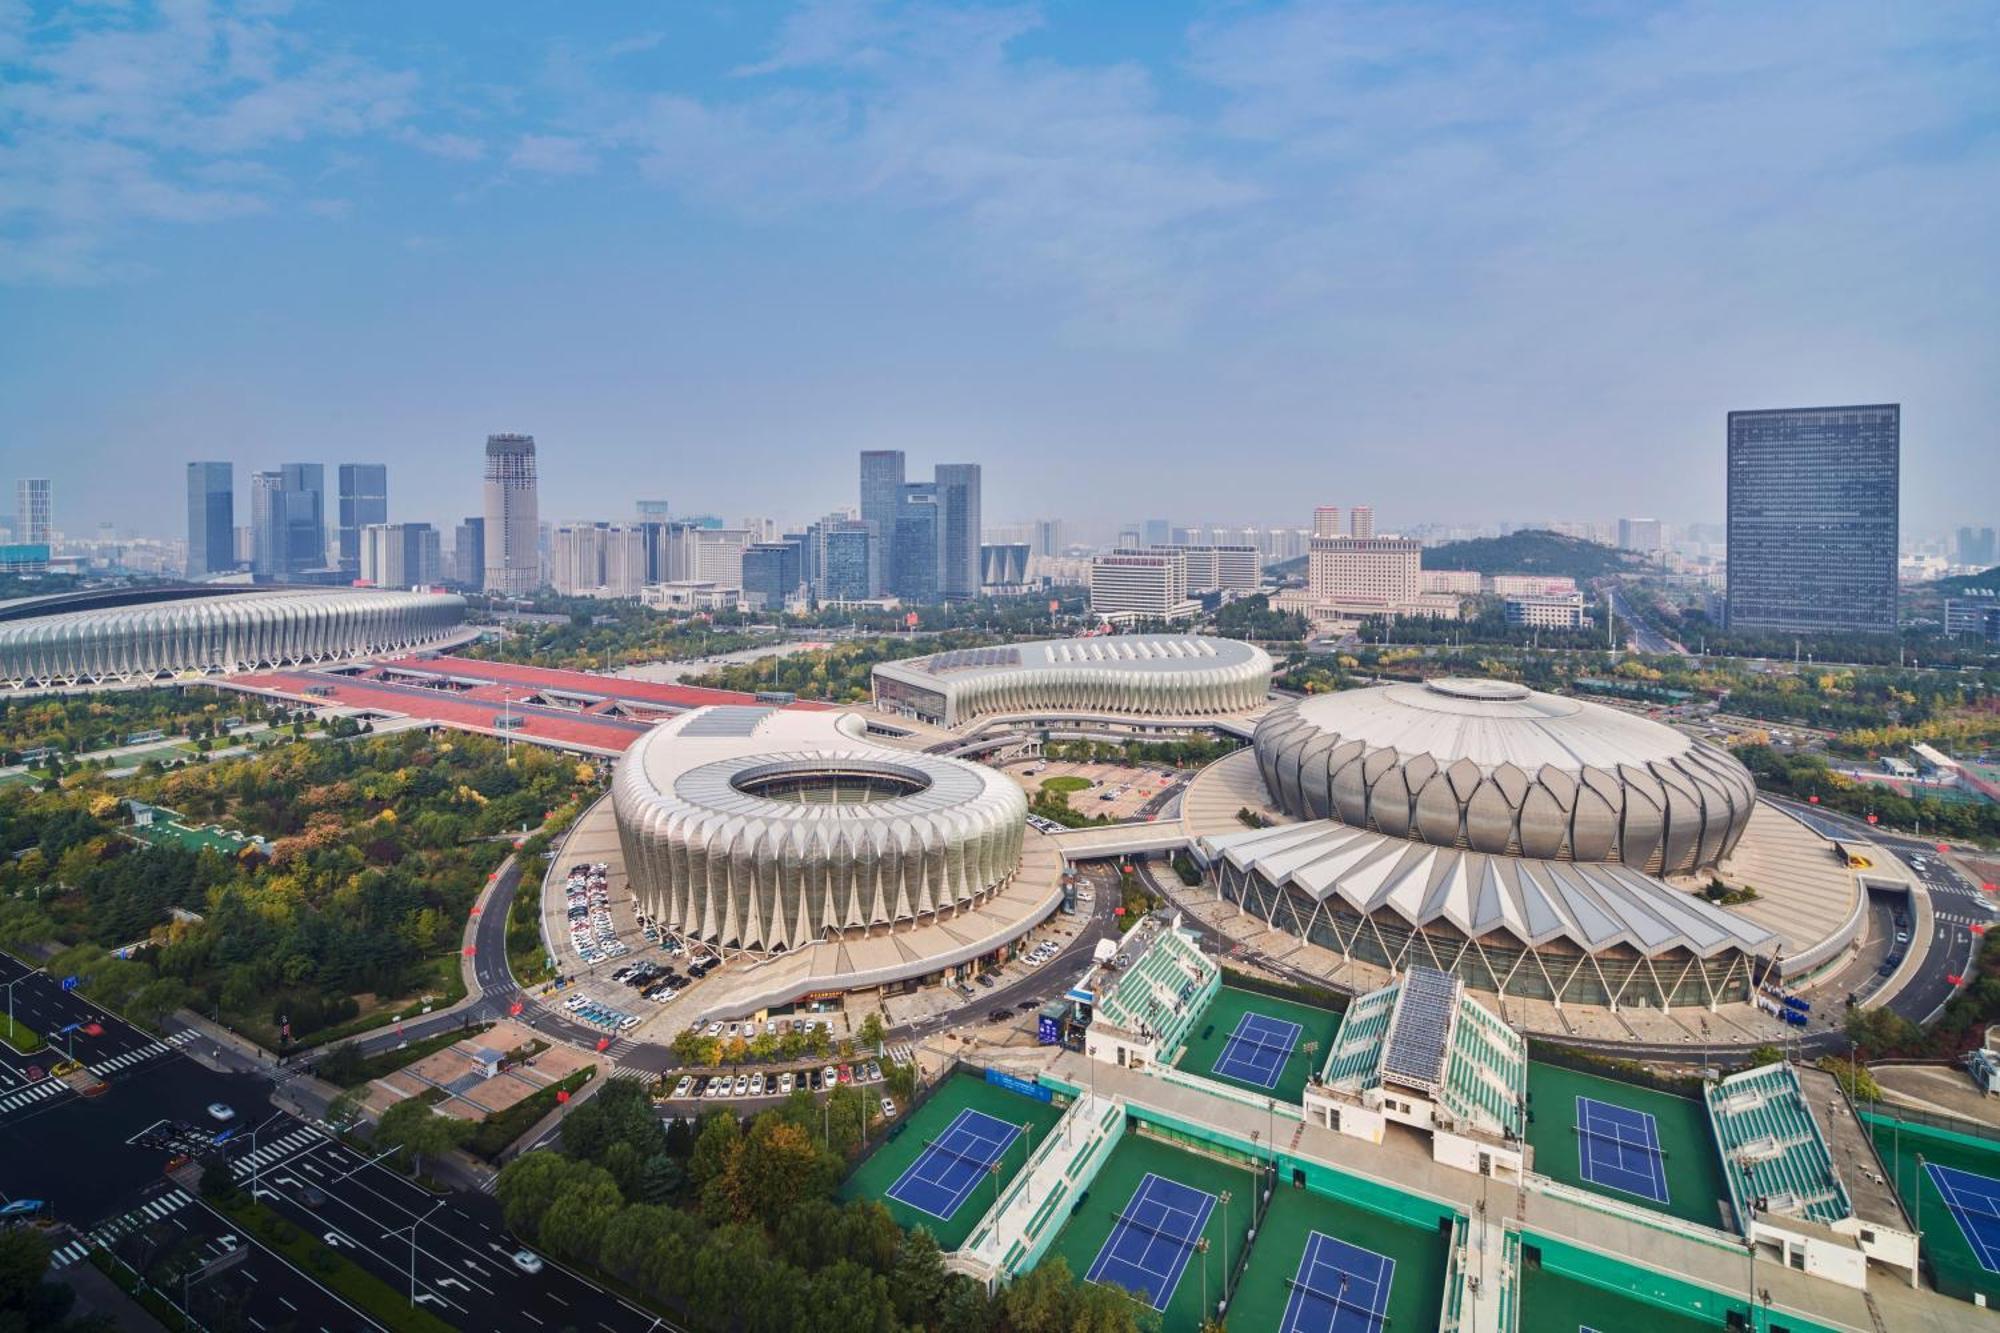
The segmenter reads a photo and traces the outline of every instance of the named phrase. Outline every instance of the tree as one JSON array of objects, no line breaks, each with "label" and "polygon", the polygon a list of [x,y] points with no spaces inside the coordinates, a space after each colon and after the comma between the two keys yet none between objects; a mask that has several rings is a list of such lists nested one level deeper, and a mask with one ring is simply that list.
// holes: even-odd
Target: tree
[{"label": "tree", "polygon": [[365,1088],[350,1088],[336,1096],[328,1105],[326,1116],[327,1121],[338,1129],[346,1129],[359,1122],[363,1115],[366,1093]]},{"label": "tree", "polygon": [[604,1169],[587,1164],[576,1164],[541,1219],[539,1239],[552,1253],[576,1263],[596,1263],[606,1229],[623,1206],[624,1201],[613,1178]]},{"label": "tree", "polygon": [[374,1143],[399,1148],[410,1156],[412,1174],[421,1175],[423,1157],[443,1154],[470,1141],[476,1127],[470,1122],[440,1115],[415,1097],[394,1104],[383,1113],[375,1130]]},{"label": "tree", "polygon": [[337,1044],[317,1058],[319,1077],[342,1087],[349,1087],[360,1080],[365,1066],[365,1058],[357,1043],[349,1041]]},{"label": "tree", "polygon": [[538,1236],[542,1219],[568,1180],[572,1171],[581,1166],[556,1152],[536,1151],[526,1153],[509,1162],[502,1168],[494,1190],[503,1206],[507,1226],[511,1230],[530,1237]]},{"label": "tree", "polygon": [[886,1031],[880,1011],[870,1011],[864,1018],[859,1029],[858,1038],[863,1046],[879,1049],[886,1037]]},{"label": "tree", "polygon": [[929,1230],[921,1226],[904,1234],[896,1262],[893,1285],[898,1316],[906,1323],[921,1325],[936,1317],[942,1304],[949,1277],[943,1263],[942,1253]]}]

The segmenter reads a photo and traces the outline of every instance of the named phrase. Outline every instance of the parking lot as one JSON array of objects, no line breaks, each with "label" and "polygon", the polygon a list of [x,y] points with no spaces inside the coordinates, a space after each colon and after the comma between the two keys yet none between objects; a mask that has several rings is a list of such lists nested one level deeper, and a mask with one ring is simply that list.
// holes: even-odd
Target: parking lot
[{"label": "parking lot", "polygon": [[[868,1086],[884,1082],[884,1060],[861,1055],[845,1059],[828,1055],[803,1063],[782,1061],[772,1068],[732,1068],[711,1072],[689,1072],[676,1078],[665,1096],[666,1103],[725,1100],[738,1101],[788,1097],[798,1090],[819,1093],[837,1085]],[[706,1025],[705,1034],[726,1041],[766,1036],[777,1039],[801,1028],[817,1031],[831,1043],[833,1026],[829,1018],[810,1016],[797,1019],[775,1019],[759,1024],[753,1022]],[[914,1057],[908,1045],[892,1045],[885,1055],[888,1063],[909,1063]],[[884,1092],[883,1116],[893,1118],[900,1108]]]},{"label": "parking lot", "polygon": [[1089,786],[1069,793],[1070,808],[1081,814],[1122,820],[1139,818],[1144,807],[1185,775],[1172,770],[1111,764],[1032,760],[1003,769],[1022,786],[1031,801],[1042,784],[1050,779],[1071,778],[1085,781]]}]

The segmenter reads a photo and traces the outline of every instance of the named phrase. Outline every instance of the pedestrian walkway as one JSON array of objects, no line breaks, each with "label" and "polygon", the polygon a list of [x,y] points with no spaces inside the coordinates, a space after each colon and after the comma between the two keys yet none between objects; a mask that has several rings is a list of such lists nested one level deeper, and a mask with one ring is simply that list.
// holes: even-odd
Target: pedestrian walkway
[{"label": "pedestrian walkway", "polygon": [[165,1219],[181,1208],[193,1202],[192,1196],[177,1188],[92,1229],[84,1239],[71,1241],[56,1248],[51,1255],[50,1269],[60,1269],[84,1259],[92,1249],[102,1247],[109,1248],[129,1233]]},{"label": "pedestrian walkway", "polygon": [[68,1090],[66,1085],[54,1078],[45,1078],[19,1091],[0,1097],[0,1116],[6,1115]]},{"label": "pedestrian walkway", "polygon": [[247,1179],[255,1172],[267,1170],[286,1158],[315,1148],[326,1141],[326,1136],[315,1128],[303,1127],[287,1134],[231,1162],[232,1175],[239,1180]]},{"label": "pedestrian walkway", "polygon": [[90,1065],[91,1072],[102,1078],[107,1078],[113,1073],[170,1053],[176,1048],[194,1038],[196,1034],[190,1031],[181,1031],[170,1034],[163,1039],[150,1042],[145,1046]]}]

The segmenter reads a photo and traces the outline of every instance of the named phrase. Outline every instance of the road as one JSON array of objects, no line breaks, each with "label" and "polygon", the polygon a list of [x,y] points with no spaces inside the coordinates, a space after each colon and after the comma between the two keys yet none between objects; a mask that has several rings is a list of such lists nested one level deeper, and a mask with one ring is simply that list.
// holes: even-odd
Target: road
[{"label": "road", "polygon": [[1628,647],[1637,652],[1654,655],[1685,654],[1686,649],[1658,630],[1650,621],[1643,617],[1615,581],[1609,587],[1609,595],[1614,614],[1625,623],[1627,633],[1626,642]]}]

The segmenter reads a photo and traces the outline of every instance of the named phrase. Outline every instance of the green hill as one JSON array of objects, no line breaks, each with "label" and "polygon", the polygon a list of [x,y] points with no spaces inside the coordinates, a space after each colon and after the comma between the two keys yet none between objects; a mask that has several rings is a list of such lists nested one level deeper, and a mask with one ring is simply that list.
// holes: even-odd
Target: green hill
[{"label": "green hill", "polygon": [[1977,574],[1956,576],[1931,583],[1923,590],[1947,596],[1959,595],[1972,590],[1987,590],[2000,593],[2000,565]]},{"label": "green hill", "polygon": [[1599,543],[1542,530],[1524,530],[1504,537],[1473,539],[1424,549],[1421,561],[1424,568],[1474,570],[1482,574],[1539,574],[1571,577],[1581,582],[1607,575],[1644,569],[1646,564],[1640,557]]}]

